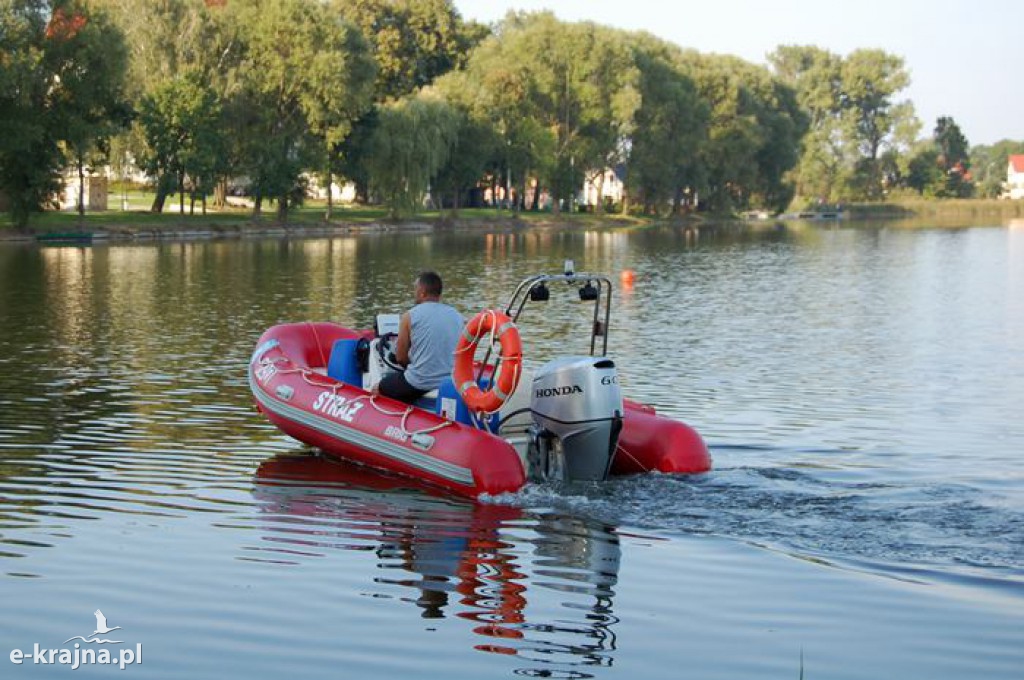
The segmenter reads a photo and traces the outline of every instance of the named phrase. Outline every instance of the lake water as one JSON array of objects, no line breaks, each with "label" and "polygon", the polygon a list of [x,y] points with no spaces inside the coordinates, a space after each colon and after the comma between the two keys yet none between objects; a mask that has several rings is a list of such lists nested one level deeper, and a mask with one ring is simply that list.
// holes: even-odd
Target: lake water
[{"label": "lake water", "polygon": [[[84,664],[77,675],[163,678],[513,678],[1024,678],[1024,224],[952,229],[772,225],[743,227],[369,235],[349,238],[55,247],[0,245],[0,677],[65,677],[68,667],[8,659],[12,651],[70,647],[95,628],[98,608],[111,628],[109,649],[141,649],[143,660],[123,669]],[[537,271],[559,271],[566,257],[582,271],[637,272],[632,288],[616,287],[610,345],[628,394],[698,428],[713,450],[714,471],[696,478],[655,475],[566,487],[532,486],[514,497],[473,504],[320,458],[273,429],[252,407],[244,370],[257,337],[272,323],[321,318],[367,328],[376,312],[405,309],[414,272],[429,265],[445,274],[447,299],[466,313],[505,302],[515,282]],[[553,290],[552,301],[524,318],[524,348],[531,363],[587,345],[573,330],[582,310],[569,291]]]}]

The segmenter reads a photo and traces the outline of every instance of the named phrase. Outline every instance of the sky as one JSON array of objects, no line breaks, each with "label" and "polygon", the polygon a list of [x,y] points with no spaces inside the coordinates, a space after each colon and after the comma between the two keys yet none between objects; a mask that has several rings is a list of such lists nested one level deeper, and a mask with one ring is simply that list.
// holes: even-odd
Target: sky
[{"label": "sky", "polygon": [[815,45],[845,56],[857,48],[879,48],[903,58],[913,81],[902,97],[912,100],[922,124],[921,137],[929,137],[939,116],[952,116],[972,145],[993,143],[1002,139],[1024,140],[1024,0],[754,0],[454,0],[464,18],[489,23],[500,20],[508,10],[552,10],[563,21],[587,20],[629,30],[644,30],[676,44],[704,52],[731,54],[755,63],[766,63],[766,55],[782,44]]}]

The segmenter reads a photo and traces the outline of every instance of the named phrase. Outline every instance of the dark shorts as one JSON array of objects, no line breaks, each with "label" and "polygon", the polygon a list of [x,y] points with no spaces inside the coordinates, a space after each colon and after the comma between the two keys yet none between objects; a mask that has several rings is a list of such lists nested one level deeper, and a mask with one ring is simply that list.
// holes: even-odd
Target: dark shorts
[{"label": "dark shorts", "polygon": [[412,404],[425,394],[428,390],[420,390],[410,385],[406,380],[404,372],[393,372],[386,375],[379,383],[379,392],[383,395],[408,404]]}]

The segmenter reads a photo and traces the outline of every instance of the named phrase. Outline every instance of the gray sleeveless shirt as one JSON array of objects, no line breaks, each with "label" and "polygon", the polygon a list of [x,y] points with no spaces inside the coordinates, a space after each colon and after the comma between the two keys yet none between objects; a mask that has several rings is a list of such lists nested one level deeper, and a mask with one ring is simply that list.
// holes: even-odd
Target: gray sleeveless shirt
[{"label": "gray sleeveless shirt", "polygon": [[464,320],[461,314],[451,306],[442,303],[428,301],[415,305],[409,312],[411,331],[410,360],[405,372],[406,381],[414,388],[424,390],[432,390],[437,388],[445,377],[449,376],[452,370],[454,359],[453,355],[464,325]]}]

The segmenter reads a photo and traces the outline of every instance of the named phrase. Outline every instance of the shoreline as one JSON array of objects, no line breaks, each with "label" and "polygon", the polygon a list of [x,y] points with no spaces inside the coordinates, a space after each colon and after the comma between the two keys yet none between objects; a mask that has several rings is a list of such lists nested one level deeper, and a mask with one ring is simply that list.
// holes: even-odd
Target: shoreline
[{"label": "shoreline", "polygon": [[0,226],[0,243],[67,244],[259,239],[264,238],[298,238],[450,232],[480,229],[507,231],[583,228],[606,229],[672,225],[695,226],[804,223],[842,225],[867,225],[881,221],[905,221],[934,220],[940,223],[991,218],[1007,221],[1024,218],[1024,201],[1005,201],[965,199],[944,201],[911,201],[845,206],[840,217],[804,218],[800,215],[765,216],[754,219],[740,215],[719,215],[689,214],[677,217],[625,216],[618,214],[575,213],[555,215],[548,213],[472,212],[455,217],[448,215],[428,215],[392,220],[381,215],[327,220],[310,213],[300,213],[285,223],[229,212],[184,218],[176,214],[154,214],[142,211],[130,213],[116,212],[89,214],[83,224],[73,213],[49,213],[51,224],[31,225],[27,231],[17,231],[10,225]]},{"label": "shoreline", "polygon": [[[297,220],[284,223],[267,220],[235,220],[220,222],[207,216],[205,223],[196,225],[169,215],[164,220],[156,215],[157,224],[141,224],[137,226],[107,222],[95,217],[85,224],[69,224],[66,228],[30,226],[27,231],[19,232],[10,227],[0,229],[0,242],[19,243],[68,243],[143,242],[205,240],[229,240],[253,238],[326,237],[377,234],[401,234],[451,232],[484,228],[509,231],[581,227],[594,228],[624,228],[667,223],[692,223],[703,220],[692,217],[670,220],[647,217],[623,217],[618,215],[552,216],[548,214],[529,215],[525,220],[522,216],[504,214],[492,216],[448,217],[421,217],[394,221],[385,219],[366,221],[344,220],[320,221]],[[147,221],[153,221],[155,216],[139,213]]]}]

